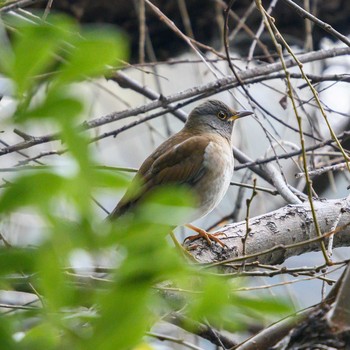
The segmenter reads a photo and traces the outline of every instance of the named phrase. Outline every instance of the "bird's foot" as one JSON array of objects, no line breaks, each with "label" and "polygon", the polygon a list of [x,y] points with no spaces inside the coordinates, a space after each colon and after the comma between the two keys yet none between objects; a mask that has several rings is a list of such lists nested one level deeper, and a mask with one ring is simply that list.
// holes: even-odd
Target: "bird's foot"
[{"label": "bird's foot", "polygon": [[226,234],[222,232],[219,232],[211,234],[204,230],[193,225],[190,224],[184,225],[197,233],[197,235],[194,235],[186,237],[184,241],[193,241],[199,238],[203,238],[207,241],[209,245],[211,245],[213,241],[219,244],[223,247],[225,248],[228,246],[224,243],[218,238],[215,236],[224,235],[226,236]]}]

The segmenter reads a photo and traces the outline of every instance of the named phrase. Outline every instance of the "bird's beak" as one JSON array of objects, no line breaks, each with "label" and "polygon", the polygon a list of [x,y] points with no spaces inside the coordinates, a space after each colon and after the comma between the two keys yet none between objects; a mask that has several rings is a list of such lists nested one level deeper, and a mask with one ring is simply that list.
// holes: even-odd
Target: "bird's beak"
[{"label": "bird's beak", "polygon": [[235,120],[249,115],[254,114],[254,112],[245,110],[243,111],[241,111],[237,112],[228,119],[230,121],[235,121]]}]

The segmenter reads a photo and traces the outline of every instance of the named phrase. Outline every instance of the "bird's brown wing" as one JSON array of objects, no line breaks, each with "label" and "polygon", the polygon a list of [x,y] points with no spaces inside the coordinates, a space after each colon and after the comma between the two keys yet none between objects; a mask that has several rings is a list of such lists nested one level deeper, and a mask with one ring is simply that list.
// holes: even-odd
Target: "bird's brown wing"
[{"label": "bird's brown wing", "polygon": [[202,135],[189,137],[186,135],[177,135],[170,138],[153,152],[145,161],[140,168],[133,181],[138,181],[141,185],[136,195],[131,193],[133,190],[127,191],[109,217],[113,219],[118,217],[130,209],[143,197],[151,190],[161,185],[174,184],[183,184],[194,185],[206,173],[206,168],[203,162],[204,158],[205,149],[208,145],[210,139]]}]

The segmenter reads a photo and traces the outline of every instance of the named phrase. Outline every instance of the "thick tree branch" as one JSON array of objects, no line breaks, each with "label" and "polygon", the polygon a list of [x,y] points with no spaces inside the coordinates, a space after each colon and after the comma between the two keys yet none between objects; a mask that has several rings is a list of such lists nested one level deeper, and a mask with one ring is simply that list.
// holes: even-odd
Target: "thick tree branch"
[{"label": "thick tree branch", "polygon": [[[317,237],[310,207],[308,203],[293,205],[288,205],[272,212],[250,219],[249,224],[250,231],[246,243],[246,256],[248,261],[258,261],[264,264],[280,264],[290,257],[303,254],[307,252],[320,250],[320,244]],[[242,256],[243,248],[242,238],[246,235],[246,223],[244,221],[227,225],[217,231],[225,234],[220,238],[227,246],[226,250],[216,245],[209,247],[205,241],[200,239],[190,243],[186,241],[185,246],[199,263],[213,263],[221,260],[229,272],[232,268],[232,264],[239,263],[244,260]],[[350,246],[350,198],[343,199],[314,201],[315,210],[322,234],[330,232],[335,219],[341,214],[338,226],[339,231],[334,235],[334,247]]]}]

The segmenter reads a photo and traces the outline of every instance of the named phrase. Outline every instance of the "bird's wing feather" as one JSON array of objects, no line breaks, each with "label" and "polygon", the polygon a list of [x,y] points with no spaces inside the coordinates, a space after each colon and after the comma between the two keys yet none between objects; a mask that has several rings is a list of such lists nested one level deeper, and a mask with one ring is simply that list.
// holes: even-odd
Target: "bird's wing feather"
[{"label": "bird's wing feather", "polygon": [[133,181],[141,182],[141,186],[137,192],[136,196],[127,191],[124,196],[110,215],[111,218],[116,218],[132,208],[146,193],[160,185],[175,184],[187,184],[192,186],[204,176],[206,172],[204,158],[205,150],[210,140],[206,137],[202,135],[200,136],[184,137],[182,141],[174,137],[169,139],[152,153],[141,166]]}]

